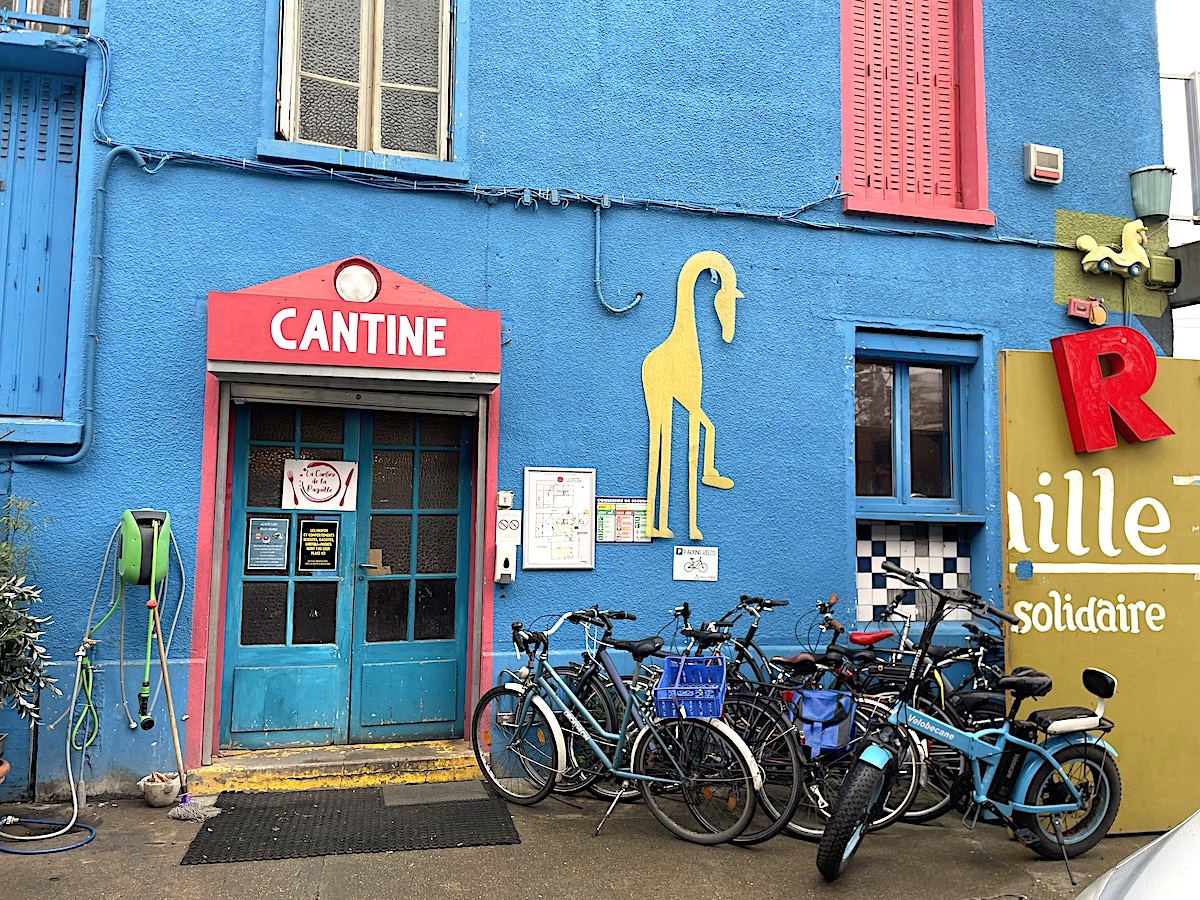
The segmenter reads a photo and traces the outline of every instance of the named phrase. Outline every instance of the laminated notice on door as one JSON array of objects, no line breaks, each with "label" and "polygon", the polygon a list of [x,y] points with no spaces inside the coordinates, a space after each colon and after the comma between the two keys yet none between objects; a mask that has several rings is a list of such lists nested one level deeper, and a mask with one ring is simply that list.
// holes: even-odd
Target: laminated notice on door
[{"label": "laminated notice on door", "polygon": [[308,520],[299,522],[299,533],[297,571],[306,572],[337,570],[338,564],[338,541],[340,520]]}]

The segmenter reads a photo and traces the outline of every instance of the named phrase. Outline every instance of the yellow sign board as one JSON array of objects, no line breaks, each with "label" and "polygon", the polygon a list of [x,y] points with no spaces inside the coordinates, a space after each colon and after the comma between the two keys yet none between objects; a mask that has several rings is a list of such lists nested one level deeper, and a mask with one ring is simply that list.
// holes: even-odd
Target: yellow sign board
[{"label": "yellow sign board", "polygon": [[1006,351],[1001,354],[1002,448],[1005,541],[1004,590],[1007,608],[1023,620],[1009,635],[1009,666],[1028,665],[1052,675],[1056,687],[1047,699],[1027,701],[1022,714],[1041,706],[1096,705],[1079,680],[1084,667],[1104,668],[1119,680],[1117,693],[1104,712],[1117,726],[1106,737],[1117,751],[1123,786],[1121,810],[1112,833],[1166,830],[1200,807],[1200,693],[1194,688],[1200,623],[1200,379],[1200,361],[1160,359],[1154,385],[1143,398],[1176,434],[1148,442],[1119,442],[1114,449],[1076,455],[1073,449],[1053,359],[1049,352]]}]

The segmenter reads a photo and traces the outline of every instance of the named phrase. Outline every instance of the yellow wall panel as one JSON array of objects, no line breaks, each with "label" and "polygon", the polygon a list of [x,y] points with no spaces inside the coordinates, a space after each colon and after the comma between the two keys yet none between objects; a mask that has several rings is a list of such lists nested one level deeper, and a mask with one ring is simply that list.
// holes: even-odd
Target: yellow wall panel
[{"label": "yellow wall panel", "polygon": [[1003,492],[1006,497],[1004,590],[1007,608],[1026,619],[1026,626],[1009,634],[1009,665],[1030,665],[1052,676],[1056,686],[1047,699],[1026,702],[1025,714],[1040,706],[1094,705],[1095,699],[1082,688],[1079,675],[1086,666],[1101,667],[1117,677],[1120,687],[1105,712],[1117,725],[1108,738],[1118,752],[1124,794],[1114,833],[1166,830],[1200,807],[1200,697],[1197,687],[1196,635],[1200,633],[1200,374],[1200,361],[1159,359],[1156,381],[1145,399],[1176,433],[1144,444],[1119,439],[1115,449],[1077,455],[1073,451],[1052,356],[1047,352],[1007,351],[1001,354]]}]

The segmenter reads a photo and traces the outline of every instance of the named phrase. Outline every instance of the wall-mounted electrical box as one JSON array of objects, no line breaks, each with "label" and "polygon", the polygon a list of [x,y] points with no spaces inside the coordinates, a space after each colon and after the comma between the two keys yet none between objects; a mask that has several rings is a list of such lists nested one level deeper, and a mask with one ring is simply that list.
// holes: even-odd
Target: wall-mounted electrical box
[{"label": "wall-mounted electrical box", "polygon": [[1182,279],[1182,274],[1179,260],[1169,256],[1149,256],[1150,264],[1146,273],[1146,285],[1152,289],[1170,292],[1179,287]]},{"label": "wall-mounted electrical box", "polygon": [[1027,143],[1024,146],[1024,176],[1026,181],[1033,183],[1044,183],[1057,184],[1061,182],[1063,177],[1063,150],[1059,148]]}]

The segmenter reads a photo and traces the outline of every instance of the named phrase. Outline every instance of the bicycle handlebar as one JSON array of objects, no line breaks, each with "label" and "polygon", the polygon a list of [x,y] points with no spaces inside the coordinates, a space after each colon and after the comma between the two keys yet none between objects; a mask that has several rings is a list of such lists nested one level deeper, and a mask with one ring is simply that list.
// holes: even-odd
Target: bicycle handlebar
[{"label": "bicycle handlebar", "polygon": [[748,607],[752,606],[765,610],[789,606],[789,600],[777,600],[743,594],[739,599],[739,606]]},{"label": "bicycle handlebar", "polygon": [[574,624],[587,624],[611,629],[611,620],[636,620],[636,615],[622,610],[600,610],[596,605],[589,609],[573,611],[562,614],[550,628],[540,631],[525,631],[523,623],[517,621],[512,623],[513,643],[519,654],[530,652],[540,646],[548,646],[548,638],[557,631],[565,621]]},{"label": "bicycle handlebar", "polygon": [[922,577],[919,573],[906,570],[889,560],[883,560],[881,567],[887,575],[898,579],[911,586],[927,589],[943,599],[966,608],[977,616],[992,616],[1013,625],[1020,625],[1020,619],[1008,611],[983,602],[982,596],[965,589],[959,589],[957,596],[932,585],[928,578]]}]

